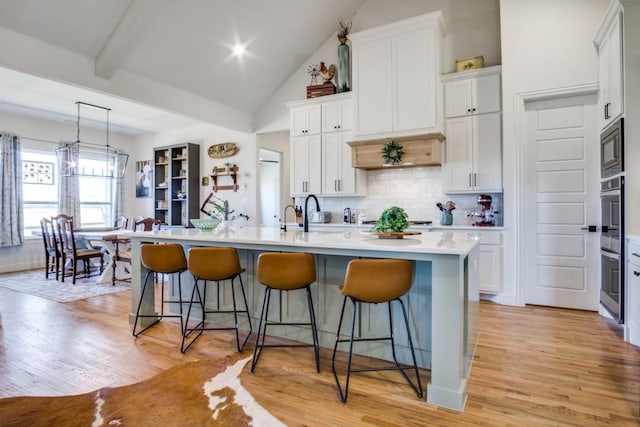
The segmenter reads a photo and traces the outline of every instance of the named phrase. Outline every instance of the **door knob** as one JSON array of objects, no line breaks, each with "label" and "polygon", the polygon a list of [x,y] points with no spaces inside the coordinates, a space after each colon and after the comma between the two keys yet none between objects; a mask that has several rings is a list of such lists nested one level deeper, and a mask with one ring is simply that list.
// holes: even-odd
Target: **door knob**
[{"label": "door knob", "polygon": [[591,232],[596,232],[597,230],[597,226],[593,225],[589,225],[588,227],[582,227],[581,230],[583,230]]}]

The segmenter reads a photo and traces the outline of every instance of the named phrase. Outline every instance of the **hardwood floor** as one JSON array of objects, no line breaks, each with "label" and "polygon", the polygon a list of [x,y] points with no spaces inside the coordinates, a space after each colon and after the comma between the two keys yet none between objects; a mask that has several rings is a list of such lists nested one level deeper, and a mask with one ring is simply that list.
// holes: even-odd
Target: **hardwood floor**
[{"label": "hardwood floor", "polygon": [[[624,343],[618,326],[595,313],[530,306],[522,308],[481,303],[480,338],[468,383],[468,400],[463,414],[420,402],[396,372],[357,374],[352,377],[348,403],[344,406],[338,400],[330,367],[330,349],[322,350],[322,374],[315,374],[311,353],[300,356],[301,349],[266,349],[255,375],[244,375],[243,383],[270,412],[288,425],[374,425],[378,426],[423,425],[463,426],[468,425],[510,425],[545,426],[549,425],[612,426],[640,425],[638,416],[640,388],[640,348]],[[137,339],[132,338],[128,320],[130,293],[124,292],[63,304],[0,288],[0,311],[3,323],[0,333],[0,397],[24,395],[62,395],[84,393],[101,387],[125,385],[147,378],[183,362],[232,354],[235,350],[234,335],[226,332],[207,332],[185,356],[179,352],[179,325],[170,321],[162,322]],[[423,384],[429,381],[429,371],[424,370]],[[244,352],[249,356],[254,348],[249,344]]]}]

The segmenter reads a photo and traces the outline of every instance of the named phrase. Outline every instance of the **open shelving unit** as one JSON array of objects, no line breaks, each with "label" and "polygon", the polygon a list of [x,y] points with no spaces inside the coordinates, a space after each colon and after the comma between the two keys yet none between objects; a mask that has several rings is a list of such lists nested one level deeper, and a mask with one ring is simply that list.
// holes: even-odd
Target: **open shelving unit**
[{"label": "open shelving unit", "polygon": [[199,165],[200,145],[191,143],[186,143],[169,146],[154,148],[154,217],[159,220],[165,225],[191,227],[189,219],[199,217]]}]

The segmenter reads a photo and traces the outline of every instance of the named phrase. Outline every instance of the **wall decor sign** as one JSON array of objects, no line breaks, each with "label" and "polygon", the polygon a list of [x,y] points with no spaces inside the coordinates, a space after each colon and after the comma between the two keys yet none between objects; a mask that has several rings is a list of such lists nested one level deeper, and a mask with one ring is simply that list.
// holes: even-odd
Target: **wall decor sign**
[{"label": "wall decor sign", "polygon": [[235,143],[229,142],[218,144],[213,145],[208,148],[208,153],[209,157],[214,158],[221,158],[230,157],[238,153],[239,147]]},{"label": "wall decor sign", "polygon": [[31,184],[54,185],[54,176],[53,169],[55,165],[51,162],[23,161],[23,183]]},{"label": "wall decor sign", "polygon": [[151,166],[151,160],[146,161],[136,161],[136,197],[151,197],[151,187],[153,183],[153,170]]}]

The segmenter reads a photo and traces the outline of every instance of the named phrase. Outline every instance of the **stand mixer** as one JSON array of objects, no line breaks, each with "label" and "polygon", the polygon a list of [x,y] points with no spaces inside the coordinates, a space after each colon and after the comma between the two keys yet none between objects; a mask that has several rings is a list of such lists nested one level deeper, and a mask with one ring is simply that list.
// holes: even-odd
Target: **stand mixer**
[{"label": "stand mixer", "polygon": [[472,211],[468,214],[474,221],[474,226],[494,226],[495,224],[494,214],[499,212],[493,210],[492,201],[492,197],[489,195],[482,194],[477,197],[478,208]]}]

